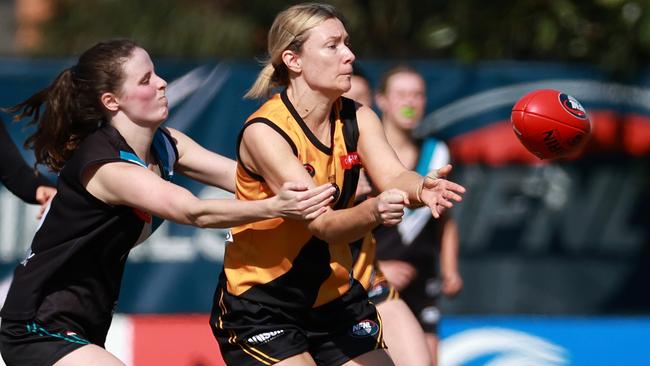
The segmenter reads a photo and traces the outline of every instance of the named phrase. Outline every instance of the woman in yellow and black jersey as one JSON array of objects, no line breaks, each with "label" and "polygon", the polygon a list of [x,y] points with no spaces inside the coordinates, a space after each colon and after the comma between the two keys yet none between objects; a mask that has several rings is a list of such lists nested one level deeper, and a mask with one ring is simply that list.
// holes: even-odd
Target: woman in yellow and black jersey
[{"label": "woman in yellow and black jersey", "polygon": [[[350,266],[352,261],[346,240],[327,243],[312,234],[307,226],[295,220],[271,219],[237,227],[232,230],[234,240],[228,249],[225,259],[229,293],[254,300],[265,300],[266,304],[290,307],[301,306],[316,307],[338,298],[350,289]],[[330,117],[331,139],[326,145],[315,136],[292,105],[285,91],[277,94],[249,118],[244,129],[257,123],[266,125],[278,133],[316,184],[329,183],[336,187],[334,209],[350,207],[353,200],[360,165],[356,153],[347,149],[346,142],[359,135],[355,120],[342,118],[346,113],[354,119],[355,107],[354,101],[342,99],[335,104]],[[267,198],[274,195],[273,190],[262,176],[254,172],[244,164],[237,164],[237,199],[256,200]],[[361,240],[371,240],[368,232]],[[312,293],[306,292],[305,289],[318,289]],[[340,163],[347,158],[347,164]]]},{"label": "woman in yellow and black jersey", "polygon": [[[350,244],[370,240],[370,231],[379,224],[394,225],[402,219],[404,205],[429,205],[435,218],[465,191],[461,186],[443,179],[427,179],[404,168],[386,141],[379,119],[369,108],[357,105],[340,95],[349,89],[354,55],[348,47],[348,36],[339,14],[331,5],[303,4],[293,6],[278,15],[269,32],[269,61],[246,96],[255,98],[265,96],[275,87],[284,87],[283,92],[275,95],[247,120],[239,137],[236,195],[241,200],[255,200],[273,196],[285,181],[297,181],[312,186],[328,182],[338,188],[331,209],[315,219],[301,223],[283,219],[273,219],[236,227],[233,231],[233,242],[226,247],[223,272],[215,295],[211,323],[225,361],[233,365],[342,365],[392,365],[391,361],[384,349],[381,333],[381,323],[363,287],[354,279]],[[382,193],[353,207],[354,193],[361,163]]]}]

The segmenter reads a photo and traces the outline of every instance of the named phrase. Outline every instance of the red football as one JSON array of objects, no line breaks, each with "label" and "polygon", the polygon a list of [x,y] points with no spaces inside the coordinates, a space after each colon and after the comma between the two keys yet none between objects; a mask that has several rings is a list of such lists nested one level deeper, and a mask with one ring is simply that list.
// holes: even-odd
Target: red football
[{"label": "red football", "polygon": [[572,156],[577,154],[584,146],[591,132],[591,125],[586,111],[576,99],[560,91],[549,89],[539,89],[531,92],[522,97],[512,108],[511,119],[513,129],[518,138],[527,149],[541,159],[552,159]]}]

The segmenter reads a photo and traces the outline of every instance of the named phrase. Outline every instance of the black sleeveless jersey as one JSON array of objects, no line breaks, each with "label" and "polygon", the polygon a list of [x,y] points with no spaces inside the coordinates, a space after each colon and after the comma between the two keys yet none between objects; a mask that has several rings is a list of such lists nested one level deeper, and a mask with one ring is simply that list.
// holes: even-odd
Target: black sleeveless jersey
[{"label": "black sleeveless jersey", "polygon": [[[414,210],[406,209],[401,223],[396,226],[388,227],[380,226],[374,230],[377,246],[377,259],[382,260],[399,260],[409,262],[418,269],[420,279],[438,277],[438,265],[437,260],[441,242],[443,229],[441,220],[433,219],[429,208],[425,206]],[[419,174],[424,175],[447,164],[450,160],[448,147],[443,141],[430,137],[420,144],[420,154],[416,169]]]},{"label": "black sleeveless jersey", "polygon": [[[129,162],[147,168],[113,126],[106,126],[87,136],[61,171],[58,180],[58,191],[41,226],[35,235],[28,255],[16,268],[13,281],[0,316],[12,320],[34,320],[44,325],[57,326],[79,333],[95,344],[103,344],[119,294],[120,285],[127,256],[131,248],[148,237],[163,221],[147,213],[125,206],[112,206],[101,201],[89,193],[81,183],[82,174],[89,166],[114,162]],[[167,131],[158,128],[151,147],[164,179],[171,180],[178,153],[172,140]]]}]

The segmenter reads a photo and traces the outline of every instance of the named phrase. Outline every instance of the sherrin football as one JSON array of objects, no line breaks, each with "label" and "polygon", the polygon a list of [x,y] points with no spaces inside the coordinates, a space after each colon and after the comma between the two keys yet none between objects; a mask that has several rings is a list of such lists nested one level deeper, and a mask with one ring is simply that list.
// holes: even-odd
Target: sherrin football
[{"label": "sherrin football", "polygon": [[591,133],[591,124],[588,116],[582,105],[573,97],[557,90],[549,89],[541,89],[530,92],[519,99],[512,109],[511,117],[512,127],[516,135],[524,146],[532,153],[541,159],[555,159],[575,156],[580,152],[588,140]]}]

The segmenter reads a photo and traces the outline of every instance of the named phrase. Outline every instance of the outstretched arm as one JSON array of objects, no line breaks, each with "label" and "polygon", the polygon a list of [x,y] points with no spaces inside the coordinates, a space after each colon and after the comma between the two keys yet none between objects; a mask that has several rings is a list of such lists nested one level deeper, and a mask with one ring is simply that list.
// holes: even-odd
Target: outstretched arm
[{"label": "outstretched arm", "polygon": [[211,228],[226,228],[275,217],[284,217],[312,219],[326,210],[326,204],[330,202],[333,191],[331,186],[324,185],[308,192],[305,184],[288,184],[282,188],[280,194],[268,199],[255,201],[244,201],[229,199],[200,200],[185,188],[164,180],[150,170],[125,162],[115,162],[91,167],[84,173],[83,182],[89,192],[99,199],[111,205],[126,205],[178,223]]},{"label": "outstretched arm", "polygon": [[434,218],[439,218],[444,210],[453,206],[453,201],[460,202],[461,194],[465,192],[464,187],[444,179],[451,169],[450,165],[439,170],[438,177],[423,177],[417,173],[406,169],[399,160],[386,138],[383,128],[379,119],[371,109],[361,106],[357,112],[360,134],[358,150],[365,168],[373,182],[381,190],[396,188],[408,193],[408,200],[416,205],[427,205],[431,210]]}]

